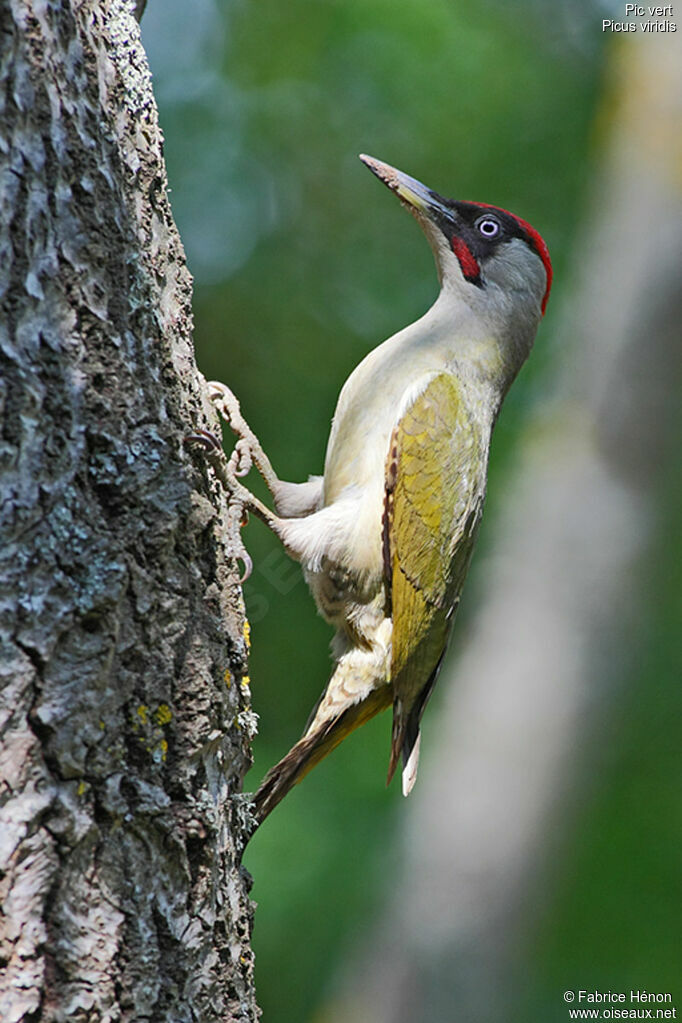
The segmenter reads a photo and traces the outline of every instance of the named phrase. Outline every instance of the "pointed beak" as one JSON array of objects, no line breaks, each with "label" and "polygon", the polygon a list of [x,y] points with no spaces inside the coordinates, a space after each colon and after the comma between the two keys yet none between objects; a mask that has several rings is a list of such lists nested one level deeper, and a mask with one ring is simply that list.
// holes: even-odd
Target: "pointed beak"
[{"label": "pointed beak", "polygon": [[360,154],[360,158],[379,179],[390,189],[395,192],[404,204],[413,212],[432,220],[439,216],[446,216],[452,220],[453,211],[444,206],[437,195],[420,182],[390,165],[364,154]]}]

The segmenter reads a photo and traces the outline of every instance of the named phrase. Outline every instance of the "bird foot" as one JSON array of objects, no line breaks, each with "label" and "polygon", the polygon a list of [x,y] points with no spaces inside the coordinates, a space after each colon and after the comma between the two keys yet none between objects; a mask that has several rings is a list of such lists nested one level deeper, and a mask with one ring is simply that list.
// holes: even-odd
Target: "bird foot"
[{"label": "bird foot", "polygon": [[229,496],[227,518],[227,533],[233,557],[243,563],[244,570],[239,583],[245,582],[253,571],[253,562],[241,538],[241,528],[248,520],[248,511],[255,499],[236,477],[244,474],[240,463],[241,455],[235,451],[228,461],[220,441],[214,434],[206,430],[198,429],[194,433],[185,437],[185,442],[202,449],[207,460]]},{"label": "bird foot", "polygon": [[209,381],[207,385],[209,390],[209,396],[219,414],[238,437],[230,462],[234,476],[245,476],[254,465],[272,492],[277,484],[277,477],[258,439],[245,420],[241,412],[240,403],[232,391],[225,385],[217,381]]}]

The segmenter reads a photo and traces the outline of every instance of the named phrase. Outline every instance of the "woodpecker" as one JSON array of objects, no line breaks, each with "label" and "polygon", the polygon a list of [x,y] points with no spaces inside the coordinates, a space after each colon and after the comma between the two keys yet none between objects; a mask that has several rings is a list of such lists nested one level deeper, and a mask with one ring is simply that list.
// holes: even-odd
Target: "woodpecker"
[{"label": "woodpecker", "polygon": [[[362,154],[360,158],[417,219],[433,250],[440,286],[439,296],[427,313],[371,351],[350,375],[340,393],[329,437],[323,474],[299,484],[279,480],[232,394],[222,383],[209,384],[215,405],[239,437],[230,460],[214,450],[212,460],[229,492],[237,530],[246,510],[254,512],[279,538],[290,556],[300,562],[320,613],[335,627],[332,673],[301,738],[265,778],[254,798],[260,823],[298,781],[354,729],[391,705],[394,713],[387,782],[402,760],[402,793],[409,794],[417,776],[421,719],[442,663],[482,515],[491,435],[504,397],[528,355],[551,289],[552,269],[547,246],[537,231],[521,218],[493,205],[448,199],[386,163]],[[253,466],[261,473],[274,499],[274,514],[237,479]],[[248,555],[238,539],[238,555],[250,571]]]}]

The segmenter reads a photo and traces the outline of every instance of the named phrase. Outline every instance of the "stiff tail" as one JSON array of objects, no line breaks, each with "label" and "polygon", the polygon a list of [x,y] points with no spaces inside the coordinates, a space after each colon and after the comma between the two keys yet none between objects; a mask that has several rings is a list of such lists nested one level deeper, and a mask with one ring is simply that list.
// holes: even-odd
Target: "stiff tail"
[{"label": "stiff tail", "polygon": [[390,686],[384,684],[371,691],[364,699],[347,707],[338,714],[313,726],[267,774],[254,798],[257,819],[260,824],[295,785],[352,731],[367,721],[377,713],[391,704]]},{"label": "stiff tail", "polygon": [[394,710],[394,721],[387,781],[387,786],[391,782],[400,759],[402,758],[402,792],[404,796],[408,796],[416,781],[419,760],[420,742],[419,720],[421,715],[413,713],[405,723]]},{"label": "stiff tail", "polygon": [[[437,663],[415,701],[406,714],[403,700],[398,697],[394,699],[391,750],[387,781],[387,786],[391,782],[400,759],[402,758],[402,791],[404,796],[408,796],[416,782],[420,748],[420,722],[426,704],[431,694],[441,668],[445,650],[443,650]],[[394,681],[394,689],[400,690],[400,684]]]}]

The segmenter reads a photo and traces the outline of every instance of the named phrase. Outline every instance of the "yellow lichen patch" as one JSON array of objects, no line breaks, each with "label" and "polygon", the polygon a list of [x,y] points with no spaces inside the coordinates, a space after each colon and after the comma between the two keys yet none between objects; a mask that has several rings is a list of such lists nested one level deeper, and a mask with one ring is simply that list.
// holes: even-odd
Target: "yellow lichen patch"
[{"label": "yellow lichen patch", "polygon": [[160,726],[168,724],[172,719],[172,712],[168,704],[162,702],[155,712],[155,717],[156,723]]},{"label": "yellow lichen patch", "polygon": [[250,638],[250,625],[249,621],[245,618],[243,629],[243,637],[246,644],[247,648],[250,648],[251,643]]},{"label": "yellow lichen patch", "polygon": [[99,723],[99,726],[100,730],[104,731],[106,726],[104,720],[100,719],[98,725]]},{"label": "yellow lichen patch", "polygon": [[242,677],[241,681],[241,685],[244,689],[250,685],[250,676],[246,675]]},{"label": "yellow lichen patch", "polygon": [[232,680],[232,676],[230,670],[226,668],[224,674],[224,680],[226,685],[228,689],[231,688]]},{"label": "yellow lichen patch", "polygon": [[148,720],[148,715],[149,709],[146,705],[142,704],[137,707],[137,714],[142,724],[146,724]]},{"label": "yellow lichen patch", "polygon": [[84,795],[88,788],[88,784],[82,779],[79,783],[77,790],[77,794],[80,798]]}]

